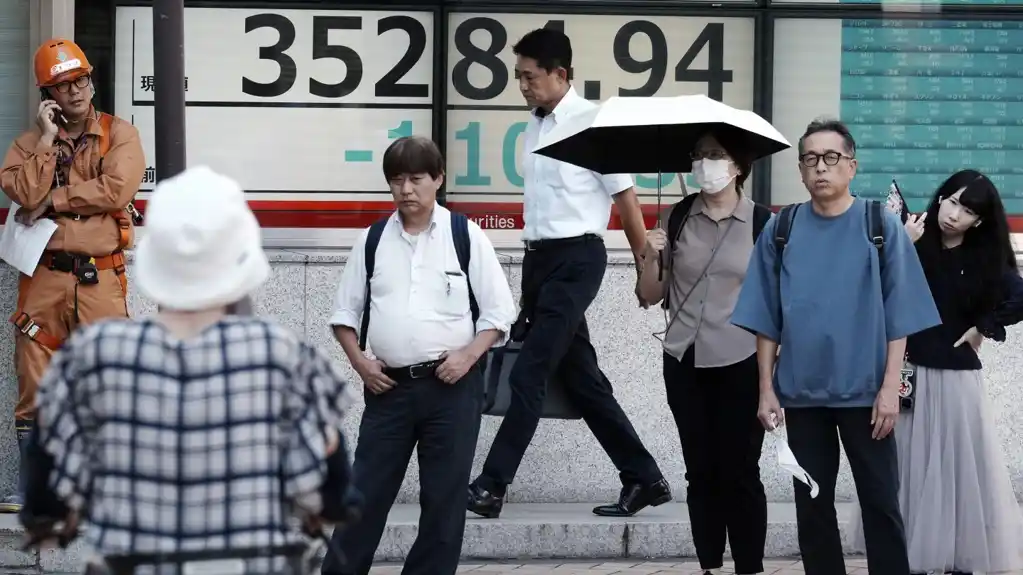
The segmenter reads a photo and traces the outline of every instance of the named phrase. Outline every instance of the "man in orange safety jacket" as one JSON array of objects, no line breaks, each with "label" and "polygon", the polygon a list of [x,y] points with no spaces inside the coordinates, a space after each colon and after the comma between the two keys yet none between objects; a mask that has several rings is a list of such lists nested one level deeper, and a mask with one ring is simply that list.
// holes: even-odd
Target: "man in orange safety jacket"
[{"label": "man in orange safety jacket", "polygon": [[[124,251],[133,245],[134,224],[141,220],[131,204],[145,175],[145,157],[137,129],[128,122],[96,110],[93,105],[92,69],[82,49],[67,39],[51,39],[38,49],[34,58],[35,75],[41,98],[34,126],[13,142],[0,169],[0,189],[21,207],[15,217],[26,225],[46,217],[58,225],[32,276],[21,275],[16,312],[10,321],[17,327],[15,357],[19,396],[14,417],[20,444],[33,426],[36,390],[53,354],[77,327],[109,317],[127,317],[125,262]],[[0,502],[0,512],[20,511],[20,495],[11,495]]]}]

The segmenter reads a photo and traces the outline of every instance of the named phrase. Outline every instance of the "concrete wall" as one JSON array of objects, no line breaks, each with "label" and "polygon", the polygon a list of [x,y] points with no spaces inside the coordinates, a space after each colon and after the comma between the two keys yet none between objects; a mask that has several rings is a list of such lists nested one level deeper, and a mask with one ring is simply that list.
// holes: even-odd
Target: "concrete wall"
[{"label": "concrete wall", "polygon": [[[602,367],[615,386],[616,394],[639,433],[660,464],[680,501],[684,496],[684,469],[676,427],[666,406],[659,344],[652,335],[664,328],[662,312],[638,309],[632,293],[634,277],[631,261],[613,256],[597,299],[587,317]],[[620,487],[615,469],[582,422],[542,421],[508,497],[517,502],[593,502],[615,500]],[[341,253],[273,251],[273,276],[256,297],[259,315],[271,316],[333,354],[353,380],[357,381],[325,323],[331,312],[333,296],[345,262]],[[1018,386],[1023,368],[1021,328],[1011,328],[1006,344],[985,343],[982,353],[993,407],[1017,496],[1023,495],[1023,394]],[[13,366],[13,326],[0,329],[0,377],[5,384],[0,393],[0,413],[11,414],[17,388]],[[762,473],[770,502],[792,501],[791,480],[775,465],[776,441],[769,436],[762,460]],[[11,418],[0,418],[0,488],[9,489],[14,485],[17,459]],[[10,317],[15,304],[17,274],[5,264],[0,264],[0,318]],[[478,472],[500,421],[485,416],[474,471]],[[418,466],[413,459],[399,498],[402,503],[416,501]],[[517,298],[520,273],[520,257],[511,252],[503,256]],[[856,495],[845,460],[838,490],[841,499],[850,500]],[[155,307],[132,289],[128,300],[135,315],[153,312]],[[345,428],[351,441],[355,442],[362,404],[353,410]]]},{"label": "concrete wall", "polygon": [[[34,56],[35,50],[46,40],[57,37],[70,39],[74,39],[75,0],[32,0],[29,7],[30,13],[30,27],[29,44],[30,56]],[[33,122],[39,106],[39,92],[35,82],[34,75],[30,74],[27,107],[27,118]],[[32,62],[27,62],[30,72]]]},{"label": "concrete wall", "polygon": [[[24,60],[26,84],[20,87],[6,86],[5,93],[10,97],[24,98],[22,113],[7,115],[2,119],[7,133],[0,137],[0,145],[6,148],[17,134],[7,130],[27,129],[35,120],[39,104],[39,91],[35,82],[32,59],[36,50],[40,44],[50,38],[59,37],[73,39],[74,31],[75,0],[31,0],[18,2],[27,13],[28,31],[28,41],[22,52],[27,55]],[[7,208],[11,201],[4,195],[0,193],[0,208]],[[20,51],[10,49],[9,53],[16,53]]]}]

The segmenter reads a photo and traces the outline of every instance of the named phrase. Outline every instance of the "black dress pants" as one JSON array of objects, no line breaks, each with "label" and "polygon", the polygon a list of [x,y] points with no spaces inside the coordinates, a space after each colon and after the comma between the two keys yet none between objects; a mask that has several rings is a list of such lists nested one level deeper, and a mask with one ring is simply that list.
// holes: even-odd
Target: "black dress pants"
[{"label": "black dress pants", "polygon": [[759,466],[765,432],[757,417],[759,400],[758,371],[755,354],[735,364],[710,368],[696,368],[694,364],[694,348],[690,347],[680,361],[664,353],[664,375],[668,403],[679,431],[686,469],[687,501],[693,537],[701,569],[722,568],[727,534],[737,575],[762,573],[767,527],[767,504]]},{"label": "black dress pants", "polygon": [[366,407],[362,417],[353,467],[354,483],[364,498],[363,519],[343,530],[336,529],[333,538],[346,560],[342,566],[329,551],[321,571],[325,574],[368,574],[391,508],[398,493],[414,448],[417,453],[420,472],[420,517],[417,537],[405,561],[402,575],[454,575],[459,564],[465,524],[465,501],[481,419],[484,380],[477,366],[453,385],[433,378],[399,381],[395,387],[380,395],[365,392]]},{"label": "black dress pants", "polygon": [[835,505],[835,490],[840,460],[839,435],[849,461],[861,509],[869,575],[906,575],[910,572],[905,533],[898,500],[899,480],[894,432],[881,441],[872,438],[871,407],[857,408],[791,408],[784,410],[789,446],[800,464],[820,486],[817,498],[810,498],[809,487],[794,479],[799,543],[806,575],[830,575],[846,573]]},{"label": "black dress pants", "polygon": [[492,493],[502,495],[513,479],[538,426],[548,378],[555,373],[565,384],[567,394],[577,407],[587,425],[618,470],[623,484],[651,484],[663,478],[661,472],[614,396],[611,383],[600,369],[585,320],[585,312],[596,296],[602,282],[607,262],[607,255],[602,239],[596,236],[585,236],[569,240],[553,240],[550,246],[526,251],[522,271],[523,310],[531,325],[510,376],[511,401],[476,484]]}]

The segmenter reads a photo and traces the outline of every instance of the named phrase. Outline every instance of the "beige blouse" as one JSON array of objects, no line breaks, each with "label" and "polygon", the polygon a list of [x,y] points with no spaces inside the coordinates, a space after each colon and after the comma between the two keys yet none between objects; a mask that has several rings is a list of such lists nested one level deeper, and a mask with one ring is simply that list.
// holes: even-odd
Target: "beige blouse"
[{"label": "beige blouse", "polygon": [[[752,234],[754,203],[745,196],[741,198],[733,215],[716,221],[709,217],[701,194],[695,200],[668,262],[665,289],[670,296],[669,327],[664,344],[665,352],[680,360],[690,346],[695,346],[695,367],[719,367],[735,364],[755,353],[757,340],[753,334],[731,324],[731,317],[743,283],[754,244]],[[720,251],[707,267],[715,248]],[[689,297],[679,309],[688,292]]]}]

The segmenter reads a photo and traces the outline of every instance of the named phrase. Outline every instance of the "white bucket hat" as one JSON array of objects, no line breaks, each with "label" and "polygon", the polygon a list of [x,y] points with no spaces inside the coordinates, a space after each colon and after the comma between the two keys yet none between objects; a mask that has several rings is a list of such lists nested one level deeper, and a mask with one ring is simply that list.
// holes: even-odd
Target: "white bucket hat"
[{"label": "white bucket hat", "polygon": [[197,311],[235,303],[256,290],[270,275],[270,265],[263,250],[259,224],[246,203],[242,189],[234,180],[214,172],[206,166],[192,168],[159,183],[147,204],[144,233],[137,246],[134,276],[141,291],[158,305],[172,310]]}]

